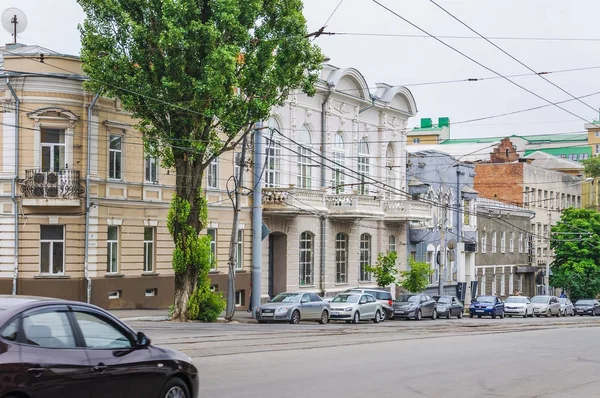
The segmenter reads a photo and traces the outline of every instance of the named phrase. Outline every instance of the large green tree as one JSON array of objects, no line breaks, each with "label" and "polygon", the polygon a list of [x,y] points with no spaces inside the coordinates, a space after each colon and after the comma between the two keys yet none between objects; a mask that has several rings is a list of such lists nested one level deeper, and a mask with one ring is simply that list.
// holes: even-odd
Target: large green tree
[{"label": "large green tree", "polygon": [[552,236],[551,245],[555,253],[555,258],[551,265],[552,273],[550,280],[552,286],[561,288],[567,291],[570,297],[574,300],[581,298],[595,298],[600,292],[600,214],[597,210],[569,208],[563,211],[560,221],[552,227]]},{"label": "large green tree", "polygon": [[419,293],[425,290],[429,282],[429,277],[433,271],[428,263],[416,261],[412,256],[409,259],[409,270],[400,272],[400,276],[399,285],[408,292]]},{"label": "large green tree", "polygon": [[378,256],[377,261],[375,266],[367,266],[367,270],[375,275],[375,278],[379,287],[385,288],[395,283],[396,281],[396,276],[398,272],[396,265],[397,253],[394,251],[384,253],[379,253]]},{"label": "large green tree", "polygon": [[145,140],[146,154],[160,157],[164,166],[176,170],[176,192],[173,203],[170,230],[176,247],[172,257],[175,274],[175,304],[173,320],[188,320],[188,301],[196,287],[198,277],[199,233],[205,226],[200,216],[204,206],[202,186],[204,170],[215,157],[234,148],[253,127],[255,122],[267,118],[273,106],[283,104],[291,90],[300,89],[312,95],[323,57],[319,49],[308,39],[301,0],[78,0],[86,15],[81,31],[83,69],[90,79],[86,84],[86,89],[120,99],[124,107],[137,119]]}]

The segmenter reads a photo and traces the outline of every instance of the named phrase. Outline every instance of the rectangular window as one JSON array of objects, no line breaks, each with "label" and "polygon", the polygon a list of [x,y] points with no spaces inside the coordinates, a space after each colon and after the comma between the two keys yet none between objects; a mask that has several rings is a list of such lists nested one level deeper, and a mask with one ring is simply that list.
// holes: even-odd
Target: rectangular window
[{"label": "rectangular window", "polygon": [[52,129],[41,129],[41,158],[42,172],[52,171],[57,172],[65,168],[65,137],[64,130]]},{"label": "rectangular window", "polygon": [[40,225],[40,274],[59,275],[64,274],[64,227],[61,225]]},{"label": "rectangular window", "polygon": [[299,286],[310,286],[314,284],[313,275],[313,236],[308,232],[304,232],[300,235],[299,250],[299,268],[300,273],[299,278]]},{"label": "rectangular window", "polygon": [[503,273],[501,274],[500,275],[500,295],[503,296],[505,295],[505,274]]},{"label": "rectangular window", "polygon": [[491,286],[492,291],[491,293],[492,295],[496,295],[496,291],[497,283],[496,284],[497,279],[497,275],[495,274],[493,274],[492,277],[492,288]]},{"label": "rectangular window", "polygon": [[510,273],[512,274],[509,274],[509,282],[508,293],[511,294],[514,292],[514,274]]},{"label": "rectangular window", "polygon": [[342,233],[338,233],[336,236],[335,248],[336,260],[336,283],[347,283],[347,272],[348,250],[348,236]]},{"label": "rectangular window", "polygon": [[[600,153],[600,144],[595,144],[595,152],[596,154]],[[598,135],[598,132],[597,133]]]},{"label": "rectangular window", "polygon": [[463,225],[470,225],[470,201],[466,200],[464,200],[463,203],[463,210],[462,208],[463,214]]},{"label": "rectangular window", "polygon": [[485,253],[487,249],[487,234],[485,230],[484,230],[481,236],[481,253]]},{"label": "rectangular window", "polygon": [[523,234],[522,231],[519,235],[519,253],[523,253]]},{"label": "rectangular window", "polygon": [[438,268],[435,263],[434,260],[434,252],[432,251],[428,251],[427,254],[427,263],[429,264],[430,268],[432,271],[429,277],[429,283],[432,284],[437,283],[438,279]]},{"label": "rectangular window", "polygon": [[549,191],[545,190],[543,192],[543,207],[547,208],[548,206],[548,192]]},{"label": "rectangular window", "polygon": [[510,253],[514,253],[514,232],[511,232],[510,234],[509,249]]},{"label": "rectangular window", "polygon": [[542,190],[537,190],[537,207],[542,207],[543,203],[542,198]]},{"label": "rectangular window", "polygon": [[235,298],[235,305],[238,306],[244,306],[245,304],[245,290],[240,290],[242,291],[236,291]]},{"label": "rectangular window", "polygon": [[481,293],[479,294],[483,295],[487,294],[486,283],[486,277],[484,273],[481,278]]},{"label": "rectangular window", "polygon": [[107,273],[118,273],[118,263],[119,255],[118,257],[119,243],[119,232],[117,226],[108,226],[107,247]]},{"label": "rectangular window", "polygon": [[492,240],[491,244],[492,248],[492,253],[496,253],[497,251],[497,235],[496,231],[493,231],[492,234]]},{"label": "rectangular window", "polygon": [[211,261],[210,270],[213,271],[217,269],[217,229],[213,228],[208,228],[207,231],[207,236],[208,234],[211,238],[210,245],[211,252],[211,256],[210,261]]},{"label": "rectangular window", "polygon": [[413,138],[413,144],[420,144],[420,138]]},{"label": "rectangular window", "polygon": [[144,230],[144,272],[154,272],[155,242],[155,227],[145,227]]},{"label": "rectangular window", "polygon": [[243,254],[244,246],[244,230],[240,229],[238,231],[238,235],[237,240],[238,238],[237,247],[237,257],[236,270],[242,270],[243,268],[243,258],[244,252]]},{"label": "rectangular window", "polygon": [[518,289],[521,293],[523,290],[523,275],[521,274],[519,275],[518,284]]},{"label": "rectangular window", "polygon": [[371,237],[367,234],[362,234],[360,240],[360,281],[371,281],[371,272],[368,271],[367,266],[371,265]]},{"label": "rectangular window", "polygon": [[146,157],[145,160],[145,182],[156,183],[158,182],[158,170],[157,172],[158,164],[157,159],[153,157]]},{"label": "rectangular window", "polygon": [[394,235],[390,235],[389,237],[388,248],[388,252],[396,252],[396,238]]},{"label": "rectangular window", "polygon": [[122,136],[116,135],[110,135],[109,152],[109,178],[114,179],[122,179]]},{"label": "rectangular window", "polygon": [[207,187],[210,188],[214,189],[218,188],[218,167],[217,158],[214,158],[209,165],[207,171]]},{"label": "rectangular window", "polygon": [[267,154],[267,163],[266,176],[265,187],[279,187],[281,183],[281,161],[282,153],[281,144],[279,140],[271,140],[265,137],[265,147]]},{"label": "rectangular window", "polygon": [[505,253],[506,245],[506,238],[505,233],[503,230],[501,233],[501,246],[500,244],[501,253]]}]

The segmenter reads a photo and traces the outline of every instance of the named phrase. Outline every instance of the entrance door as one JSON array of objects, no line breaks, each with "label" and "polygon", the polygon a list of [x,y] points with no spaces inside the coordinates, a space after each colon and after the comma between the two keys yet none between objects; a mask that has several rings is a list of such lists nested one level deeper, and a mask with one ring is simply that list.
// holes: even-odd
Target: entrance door
[{"label": "entrance door", "polygon": [[287,285],[287,235],[279,232],[274,232],[269,235],[269,257],[268,261],[269,269],[269,276],[268,293],[271,298],[278,294],[286,291]]}]

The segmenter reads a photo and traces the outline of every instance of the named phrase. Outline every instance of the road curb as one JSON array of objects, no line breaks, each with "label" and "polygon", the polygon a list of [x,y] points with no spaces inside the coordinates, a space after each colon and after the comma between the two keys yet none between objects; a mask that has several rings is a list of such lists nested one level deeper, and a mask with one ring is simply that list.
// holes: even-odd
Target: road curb
[{"label": "road curb", "polygon": [[159,322],[171,320],[169,316],[141,316],[139,317],[131,317],[121,318],[120,317],[121,321],[128,322],[140,321]]}]

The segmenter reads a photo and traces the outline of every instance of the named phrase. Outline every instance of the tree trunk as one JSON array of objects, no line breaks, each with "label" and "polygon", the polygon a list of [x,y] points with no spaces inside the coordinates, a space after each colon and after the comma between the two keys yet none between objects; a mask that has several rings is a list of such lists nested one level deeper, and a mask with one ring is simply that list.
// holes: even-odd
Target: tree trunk
[{"label": "tree trunk", "polygon": [[[192,226],[197,236],[205,226],[200,216],[202,204],[202,181],[203,171],[202,162],[199,160],[188,161],[186,156],[175,160],[176,176],[176,196],[189,202],[190,206],[190,211],[186,225]],[[172,320],[184,322],[188,321],[188,302],[197,285],[199,272],[199,264],[186,264],[184,272],[175,274],[174,310]],[[185,248],[187,241],[185,234],[185,230],[182,225],[175,223],[173,227],[173,233],[172,235],[175,245],[181,245]]]}]

